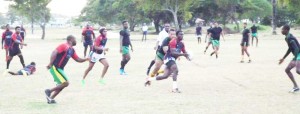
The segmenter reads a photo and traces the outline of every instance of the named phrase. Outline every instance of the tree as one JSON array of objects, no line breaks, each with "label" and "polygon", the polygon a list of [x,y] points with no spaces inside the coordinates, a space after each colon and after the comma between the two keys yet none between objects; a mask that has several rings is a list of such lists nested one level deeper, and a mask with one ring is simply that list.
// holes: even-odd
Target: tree
[{"label": "tree", "polygon": [[12,25],[17,19],[17,14],[15,13],[16,11],[11,7],[10,6],[6,15],[9,20],[10,24]]},{"label": "tree", "polygon": [[180,29],[179,27],[178,14],[180,11],[183,15],[187,14],[191,16],[187,9],[189,6],[193,1],[194,0],[140,0],[144,2],[144,7],[149,7],[151,9],[159,9],[163,10],[168,11],[172,14],[176,29],[178,30]]},{"label": "tree", "polygon": [[45,37],[45,30],[46,24],[50,19],[50,9],[46,7],[51,1],[52,0],[13,0],[14,3],[16,3],[9,6],[11,7],[18,12],[18,14],[23,16],[29,20],[30,20],[31,24],[32,32],[33,35],[34,26],[33,28],[34,23],[38,23],[40,26],[42,30],[42,35],[41,39],[44,39]]}]

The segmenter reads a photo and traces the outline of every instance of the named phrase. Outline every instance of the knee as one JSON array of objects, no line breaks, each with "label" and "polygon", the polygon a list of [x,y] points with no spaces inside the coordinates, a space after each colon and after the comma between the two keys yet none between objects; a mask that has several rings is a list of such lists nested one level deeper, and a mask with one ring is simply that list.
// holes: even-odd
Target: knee
[{"label": "knee", "polygon": [[286,73],[290,73],[290,69],[286,68],[285,71]]},{"label": "knee", "polygon": [[69,82],[64,82],[63,85],[64,87],[68,87],[69,86]]},{"label": "knee", "polygon": [[105,64],[104,66],[105,68],[109,68],[109,64]]}]

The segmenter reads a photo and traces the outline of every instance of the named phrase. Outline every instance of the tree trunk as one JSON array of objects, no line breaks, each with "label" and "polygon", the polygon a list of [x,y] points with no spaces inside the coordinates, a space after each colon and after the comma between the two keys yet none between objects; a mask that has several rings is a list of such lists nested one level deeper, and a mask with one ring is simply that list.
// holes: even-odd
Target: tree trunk
[{"label": "tree trunk", "polygon": [[157,35],[160,31],[160,26],[159,25],[160,19],[154,19],[154,24]]},{"label": "tree trunk", "polygon": [[236,25],[237,29],[237,32],[241,32],[240,31],[239,23],[238,23],[236,18],[232,16],[232,19]]},{"label": "tree trunk", "polygon": [[173,15],[173,17],[175,25],[176,30],[180,30],[178,22],[177,13],[177,11],[171,11],[171,12]]},{"label": "tree trunk", "polygon": [[31,23],[31,33],[34,34],[34,20],[32,18]]},{"label": "tree trunk", "polygon": [[42,35],[41,39],[44,40],[45,38],[45,24],[40,24],[40,26],[42,30]]},{"label": "tree trunk", "polygon": [[273,9],[272,20],[272,26],[273,30],[272,34],[274,35],[278,34],[276,32],[276,0],[272,0]]}]

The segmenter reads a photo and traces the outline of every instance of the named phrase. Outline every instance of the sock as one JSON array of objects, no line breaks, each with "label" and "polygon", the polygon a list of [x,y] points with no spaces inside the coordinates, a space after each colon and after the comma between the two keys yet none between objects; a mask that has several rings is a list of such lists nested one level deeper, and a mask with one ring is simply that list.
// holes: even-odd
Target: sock
[{"label": "sock", "polygon": [[24,59],[22,55],[19,56],[20,60],[20,61],[22,65],[24,69],[25,67]]},{"label": "sock", "polygon": [[173,89],[177,89],[178,87],[177,82],[175,81],[173,81]]},{"label": "sock", "polygon": [[125,62],[123,61],[121,61],[121,68],[119,69],[124,69],[125,65]]},{"label": "sock", "polygon": [[148,68],[148,69],[152,69],[150,68],[155,64],[155,60],[152,60],[149,67]]},{"label": "sock", "polygon": [[6,69],[9,69],[9,67],[11,60],[7,60],[7,65]]},{"label": "sock", "polygon": [[155,75],[156,74],[152,73],[151,72],[150,77],[154,77]]},{"label": "sock", "polygon": [[164,73],[164,70],[159,70],[157,73],[162,74],[160,73]]}]

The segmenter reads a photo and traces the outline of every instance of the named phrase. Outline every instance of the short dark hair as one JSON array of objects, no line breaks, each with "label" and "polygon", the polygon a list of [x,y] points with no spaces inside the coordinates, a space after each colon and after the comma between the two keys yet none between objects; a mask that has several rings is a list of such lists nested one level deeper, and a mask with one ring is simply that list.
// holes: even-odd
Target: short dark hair
[{"label": "short dark hair", "polygon": [[99,31],[100,34],[103,34],[103,31],[107,29],[105,28],[101,28]]},{"label": "short dark hair", "polygon": [[8,24],[7,23],[5,27],[8,27],[10,25]]},{"label": "short dark hair", "polygon": [[284,24],[283,29],[289,31],[290,30],[290,26],[289,25],[285,25]]},{"label": "short dark hair", "polygon": [[16,26],[15,29],[16,31],[19,27],[20,29],[20,26]]},{"label": "short dark hair", "polygon": [[31,62],[30,65],[36,65],[36,63],[35,62]]},{"label": "short dark hair", "polygon": [[129,22],[125,20],[121,22],[123,23],[121,24],[127,23],[125,22]]},{"label": "short dark hair", "polygon": [[74,38],[76,38],[72,35],[68,35],[67,37],[67,41],[69,41]]},{"label": "short dark hair", "polygon": [[179,30],[176,32],[176,36],[180,33],[184,31]]}]

